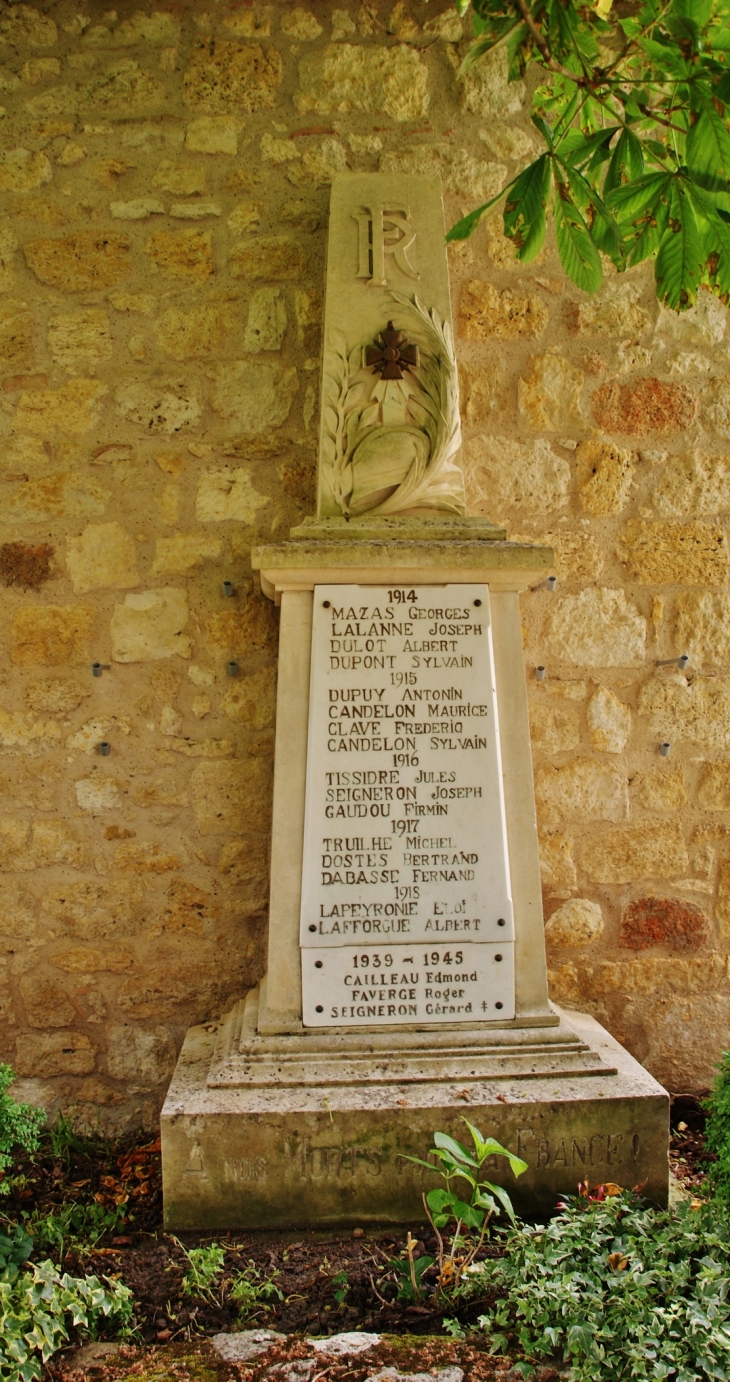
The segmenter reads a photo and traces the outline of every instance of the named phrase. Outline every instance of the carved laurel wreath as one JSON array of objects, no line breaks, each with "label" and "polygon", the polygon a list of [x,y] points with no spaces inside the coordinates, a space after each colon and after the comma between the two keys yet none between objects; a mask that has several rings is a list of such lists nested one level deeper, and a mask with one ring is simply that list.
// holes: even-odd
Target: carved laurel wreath
[{"label": "carved laurel wreath", "polygon": [[[390,298],[415,315],[423,339],[420,366],[409,375],[418,387],[408,398],[408,411],[429,440],[428,456],[417,455],[399,487],[382,502],[368,511],[372,514],[391,514],[408,509],[428,507],[460,514],[464,512],[463,485],[460,467],[456,459],[461,443],[456,360],[451,329],[434,310],[427,311],[415,296],[413,301],[391,290]],[[324,378],[322,458],[329,468],[334,499],[344,516],[350,513],[348,502],[352,490],[351,459],[359,443],[377,423],[380,401],[372,397],[373,379],[362,370],[362,351],[359,345],[348,352],[344,334],[333,331],[329,341],[328,361],[330,368]]]}]

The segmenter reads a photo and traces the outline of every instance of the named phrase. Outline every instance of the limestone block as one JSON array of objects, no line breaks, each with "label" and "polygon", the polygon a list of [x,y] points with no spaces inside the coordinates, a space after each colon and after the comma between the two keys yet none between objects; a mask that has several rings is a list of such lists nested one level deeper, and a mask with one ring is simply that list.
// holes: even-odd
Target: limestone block
[{"label": "limestone block", "polygon": [[505,49],[501,48],[477,64],[459,80],[460,103],[463,109],[484,120],[501,125],[507,115],[516,114],[521,108],[525,99],[525,87],[521,80],[510,82],[508,78],[508,67]]},{"label": "limestone block", "polygon": [[681,524],[663,521],[655,522],[636,518],[628,522],[617,544],[617,554],[627,565],[630,578],[644,584],[695,584],[716,586],[724,584],[728,573],[727,545],[723,529],[719,524],[696,520]]},{"label": "limestone block", "polygon": [[611,381],[599,387],[593,397],[593,412],[597,424],[610,433],[644,435],[663,434],[688,428],[694,419],[697,411],[697,399],[686,384],[670,383],[648,376],[633,384],[624,385]]},{"label": "limestone block", "polygon": [[622,590],[588,588],[575,595],[570,595],[551,602],[545,625],[546,644],[552,657],[558,660],[591,667],[640,666],[644,660],[646,633],[646,622]]},{"label": "limestone block", "polygon": [[110,1027],[107,1063],[108,1074],[113,1078],[134,1086],[153,1087],[169,1079],[174,1068],[176,1057],[175,1045],[164,1027],[148,1029],[125,1025]]},{"label": "limestone block", "polygon": [[134,540],[117,521],[108,523],[89,524],[81,535],[67,539],[66,562],[74,591],[80,593],[107,587],[118,588],[128,588],[137,585],[139,581],[136,564],[136,550]]},{"label": "limestone block", "polygon": [[262,598],[254,595],[231,611],[226,610],[211,616],[206,623],[206,642],[211,649],[226,652],[230,655],[276,647],[277,622],[271,603]]},{"label": "limestone block", "polygon": [[730,659],[730,601],[725,593],[699,590],[678,592],[676,603],[676,619],[674,639],[678,651],[689,653],[693,660],[706,664],[724,667]]},{"label": "limestone block", "polygon": [[295,368],[284,369],[275,365],[237,361],[229,364],[220,364],[211,371],[212,379],[210,398],[212,408],[227,422],[233,424],[235,430],[246,433],[257,433],[280,426],[289,415],[294,397],[298,390],[298,376]]},{"label": "limestone block", "polygon": [[271,502],[268,496],[261,495],[253,486],[250,467],[203,472],[200,476],[196,500],[196,516],[200,522],[212,522],[233,520],[253,524],[259,511]]},{"label": "limestone block", "polygon": [[694,949],[707,944],[711,936],[710,926],[707,918],[700,908],[681,899],[650,896],[631,901],[623,912],[619,942],[621,946],[635,950],[643,950],[655,945],[664,945],[676,950]]},{"label": "limestone block", "polygon": [[547,440],[538,440],[528,444],[517,441],[479,436],[466,446],[467,484],[471,498],[484,500],[497,515],[515,508],[545,513],[564,507],[568,500],[571,476],[569,463],[554,452]]},{"label": "limestone block", "polygon": [[26,192],[36,189],[52,180],[52,167],[45,153],[40,151],[33,153],[23,147],[0,152],[0,192]]},{"label": "limestone block", "polygon": [[145,249],[155,265],[162,272],[197,283],[205,282],[214,272],[214,267],[211,232],[193,228],[183,230],[163,228],[153,233],[146,242]]},{"label": "limestone block", "polygon": [[592,747],[598,752],[622,753],[631,734],[631,709],[608,688],[599,685],[589,702],[587,709],[587,724]]},{"label": "limestone block", "polygon": [[117,311],[124,312],[138,313],[148,316],[153,315],[157,300],[149,294],[133,293],[122,291],[109,293],[109,300],[111,304]]},{"label": "limestone block", "polygon": [[300,6],[296,6],[292,9],[283,12],[281,22],[282,32],[289,38],[299,42],[306,41],[311,41],[319,37],[323,31],[314,14]]},{"label": "limestone block", "polygon": [[427,66],[415,49],[403,46],[387,47],[368,47],[346,43],[332,43],[321,49],[304,53],[299,63],[299,88],[294,97],[295,107],[301,115],[311,111],[320,114],[357,112],[368,114],[385,114],[397,121],[419,120],[426,115],[429,103]]},{"label": "limestone block", "polygon": [[49,317],[47,336],[48,346],[54,359],[67,369],[84,368],[111,358],[113,346],[108,314],[102,308],[88,308],[74,311],[54,312]]},{"label": "limestone block", "polygon": [[715,514],[730,512],[730,457],[694,451],[694,453],[670,456],[662,473],[653,487],[652,496],[657,512],[664,517],[682,517],[686,515]]},{"label": "limestone block", "polygon": [[292,139],[278,137],[267,132],[262,135],[260,144],[261,156],[263,160],[277,165],[292,161],[297,161],[301,159],[301,150]]},{"label": "limestone block", "polygon": [[536,431],[572,431],[585,426],[580,405],[581,395],[585,377],[582,371],[557,354],[550,353],[530,357],[527,363],[527,372],[518,379],[518,416],[524,425]]},{"label": "limestone block", "polygon": [[135,662],[161,659],[177,655],[187,659],[191,653],[191,638],[182,632],[189,617],[187,591],[168,587],[126,595],[123,605],[116,605],[110,626],[112,638],[112,659],[119,662]]},{"label": "limestone block", "polygon": [[158,842],[145,842],[126,843],[119,846],[114,855],[115,866],[122,872],[131,872],[141,876],[167,873],[178,869],[183,865],[180,857],[165,850]]},{"label": "limestone block", "polygon": [[201,201],[171,203],[168,212],[169,216],[173,218],[195,220],[211,217],[219,217],[223,214],[220,203],[209,200]]},{"label": "limestone block", "polygon": [[635,455],[630,451],[602,441],[583,440],[576,449],[576,480],[579,502],[583,511],[595,516],[606,516],[620,512],[627,503],[635,472]]},{"label": "limestone block", "polygon": [[5,751],[24,751],[32,753],[43,753],[60,742],[61,732],[60,726],[53,720],[39,720],[23,712],[10,712],[0,708],[0,744]]},{"label": "limestone block", "polygon": [[90,641],[95,622],[94,610],[79,604],[71,606],[44,605],[20,607],[14,614],[11,629],[11,660],[19,666],[76,665],[91,662]]},{"label": "limestone block", "polygon": [[663,767],[636,776],[631,783],[631,799],[649,811],[675,812],[681,809],[687,802],[686,786],[682,769]]},{"label": "limestone block", "polygon": [[143,887],[136,879],[116,877],[112,883],[94,876],[47,886],[43,891],[41,902],[45,925],[58,926],[70,937],[101,940],[108,936],[112,939],[136,931],[146,920],[145,904],[148,899]]},{"label": "limestone block", "polygon": [[228,690],[221,703],[220,709],[231,720],[242,723],[255,730],[267,729],[273,727],[276,707],[276,681],[274,668],[263,668],[244,678],[239,679]]},{"label": "limestone block", "polygon": [[158,198],[150,197],[143,197],[125,201],[114,201],[109,204],[109,211],[113,218],[125,220],[143,220],[154,214],[165,214],[165,206]]},{"label": "limestone block", "polygon": [[730,941],[730,860],[721,860],[718,876],[718,888],[715,912],[718,925],[720,939],[726,947]]},{"label": "limestone block", "polygon": [[163,47],[176,45],[180,37],[180,25],[173,15],[158,11],[147,13],[138,11],[131,18],[122,21],[112,30],[101,24],[95,25],[84,33],[83,42],[85,46],[105,48],[123,48],[142,44],[146,47]]},{"label": "limestone block", "polygon": [[444,191],[453,195],[481,201],[488,199],[498,193],[506,178],[506,170],[504,165],[477,158],[467,150],[455,147],[445,141],[418,145],[410,149],[385,151],[380,161],[380,171],[393,174],[414,174],[441,178]]},{"label": "limestone block", "polygon": [[148,435],[164,434],[172,435],[199,422],[202,410],[202,403],[196,382],[185,379],[163,378],[152,382],[133,382],[121,385],[116,392],[116,404],[119,415],[143,428]]},{"label": "limestone block", "polygon": [[34,320],[32,310],[24,301],[11,302],[0,305],[0,370],[7,371],[32,369],[35,363],[34,344]]},{"label": "limestone block", "polygon": [[35,7],[25,4],[17,4],[8,9],[0,20],[0,41],[3,46],[10,45],[15,48],[42,48],[55,46],[58,34],[56,25],[51,18],[43,14]]},{"label": "limestone block", "polygon": [[722,302],[707,292],[700,292],[694,306],[680,313],[660,306],[655,329],[658,339],[675,347],[710,347],[719,345],[725,338],[727,321]]},{"label": "limestone block", "polygon": [[576,709],[547,703],[542,699],[533,698],[529,704],[530,732],[533,748],[552,754],[578,749],[580,745],[580,720]]},{"label": "limestone block", "polygon": [[69,292],[93,290],[113,286],[129,275],[132,267],[130,258],[131,242],[128,235],[113,231],[83,231],[57,239],[39,239],[27,241],[23,246],[23,252],[29,267],[42,282]]},{"label": "limestone block", "polygon": [[187,574],[200,568],[207,561],[216,560],[221,556],[223,545],[222,540],[210,534],[179,533],[167,538],[158,538],[156,542],[156,553],[151,572],[152,577],[173,574]]},{"label": "limestone block", "polygon": [[213,835],[240,833],[245,830],[264,831],[268,829],[270,814],[271,771],[268,762],[257,758],[234,760],[201,761],[192,772],[190,780],[190,796],[200,835]]},{"label": "limestone block", "polygon": [[25,1034],[22,1041],[17,1044],[14,1067],[19,1075],[46,1078],[55,1076],[87,1074],[94,1069],[96,1049],[86,1034],[68,1030],[54,1032],[38,1033],[32,1032]]},{"label": "limestone block", "polygon": [[543,888],[552,889],[576,888],[577,884],[577,873],[573,857],[573,841],[571,837],[561,832],[539,832],[540,869]]},{"label": "limestone block", "polygon": [[234,277],[253,279],[265,278],[271,280],[300,279],[306,275],[308,268],[308,257],[305,245],[299,240],[287,235],[271,235],[252,238],[232,244],[229,256],[229,270]]},{"label": "limestone block", "polygon": [[580,847],[580,862],[585,874],[592,882],[622,884],[652,879],[662,881],[684,877],[689,870],[689,861],[680,822],[672,820],[626,826],[586,838]]},{"label": "limestone block", "polygon": [[204,167],[200,164],[189,162],[177,162],[167,159],[160,162],[152,179],[152,186],[179,196],[190,196],[204,193],[206,189],[206,176]]},{"label": "limestone block", "polygon": [[567,819],[617,821],[626,819],[628,812],[628,784],[625,774],[605,763],[580,757],[560,766],[544,765],[535,771],[535,788],[536,802],[544,823],[554,823],[562,817]]},{"label": "limestone block", "polygon": [[182,714],[172,705],[164,705],[161,710],[159,727],[161,733],[167,736],[177,736],[182,732],[183,722]]},{"label": "limestone block", "polygon": [[241,46],[231,41],[218,39],[214,45],[203,44],[193,51],[183,78],[185,100],[191,107],[204,113],[216,115],[247,113],[251,114],[273,107],[282,77],[282,58],[276,49],[253,42]]},{"label": "limestone block", "polygon": [[232,234],[240,235],[249,230],[254,230],[258,228],[265,208],[263,203],[248,199],[237,204],[227,219],[228,226]]},{"label": "limestone block", "polygon": [[282,292],[278,288],[264,287],[255,291],[250,301],[246,331],[244,339],[244,348],[251,353],[257,353],[261,351],[276,351],[281,348],[287,324],[286,306]]},{"label": "limestone block", "polygon": [[167,101],[167,91],[165,85],[156,79],[133,59],[122,59],[110,65],[104,72],[94,76],[84,85],[81,95],[82,108],[87,109],[94,114],[127,118],[158,115],[164,112]]},{"label": "limestone block", "polygon": [[581,334],[603,338],[613,338],[636,340],[651,327],[651,318],[648,311],[639,303],[643,287],[638,283],[607,279],[598,293],[584,301],[571,303],[568,310],[568,324],[572,329]]},{"label": "limestone block", "polygon": [[178,361],[196,358],[213,359],[219,354],[235,324],[232,309],[224,304],[199,304],[191,308],[169,307],[157,320],[154,327],[159,345],[167,355]]},{"label": "limestone block", "polygon": [[52,473],[35,480],[7,481],[0,493],[0,520],[7,523],[25,521],[34,523],[62,518],[78,518],[98,516],[105,512],[108,494],[97,478],[84,473]]},{"label": "limestone block", "polygon": [[702,810],[717,811],[730,811],[730,762],[726,761],[705,764],[697,796],[697,804]]},{"label": "limestone block", "polygon": [[108,386],[95,379],[78,378],[70,380],[59,388],[30,390],[21,392],[13,420],[13,428],[19,432],[26,432],[46,437],[51,433],[63,432],[76,436],[86,433],[98,423],[101,412],[101,401],[108,392]]},{"label": "limestone block", "polygon": [[546,938],[551,944],[563,947],[584,946],[599,938],[603,932],[604,927],[602,911],[599,904],[584,898],[572,898],[567,901],[554,912],[547,921],[545,927]]},{"label": "limestone block", "polygon": [[[583,582],[596,582],[604,566],[604,554],[601,545],[595,536],[583,528],[570,529],[561,527],[547,527],[541,523],[537,532],[523,533],[511,532],[511,541],[529,543],[538,542],[554,549],[553,571],[560,579],[577,580]],[[467,495],[472,506],[483,501],[485,513],[489,511],[489,491],[479,486],[476,474],[467,471]]]},{"label": "limestone block", "polygon": [[8,292],[14,287],[15,277],[13,266],[15,252],[18,246],[17,239],[9,226],[0,226],[0,292]]},{"label": "limestone block", "polygon": [[104,715],[94,717],[80,725],[66,740],[66,745],[68,749],[85,752],[89,757],[95,755],[99,742],[112,736],[119,734],[129,735],[131,727],[129,721],[122,716],[112,715]]},{"label": "limestone block", "polygon": [[233,116],[204,116],[190,122],[187,127],[185,142],[185,147],[192,152],[197,152],[210,155],[221,154],[234,157],[238,148],[238,137],[242,122]]},{"label": "limestone block", "polygon": [[19,986],[26,1019],[30,1026],[43,1028],[66,1027],[78,1018],[78,1011],[64,987],[56,981],[38,975],[34,973],[21,978]]},{"label": "limestone block", "polygon": [[10,871],[29,872],[54,865],[68,865],[76,868],[82,866],[84,855],[83,847],[73,835],[64,821],[45,818],[40,818],[31,822],[3,816],[0,820],[0,860],[4,868]]},{"label": "limestone block", "polygon": [[238,38],[264,38],[270,36],[270,18],[268,14],[256,13],[252,11],[239,10],[225,16],[221,21],[221,27]]},{"label": "limestone block", "polygon": [[491,284],[478,280],[471,280],[464,285],[461,295],[459,313],[459,333],[463,338],[480,341],[496,338],[538,337],[547,325],[549,317],[547,306],[541,297],[518,290],[506,289],[501,292]]},{"label": "limestone block", "polygon": [[118,785],[114,779],[106,777],[100,774],[88,778],[78,780],[75,785],[76,798],[79,806],[82,810],[97,814],[101,812],[117,809],[122,803]]}]

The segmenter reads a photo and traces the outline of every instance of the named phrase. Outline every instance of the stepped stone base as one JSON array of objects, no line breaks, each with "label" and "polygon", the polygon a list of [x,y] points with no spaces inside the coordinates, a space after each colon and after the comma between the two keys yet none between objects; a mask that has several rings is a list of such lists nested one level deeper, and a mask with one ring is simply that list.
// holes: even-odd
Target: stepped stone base
[{"label": "stepped stone base", "polygon": [[410,1226],[425,1219],[421,1196],[435,1181],[406,1156],[426,1156],[435,1129],[468,1138],[462,1116],[524,1158],[530,1169],[517,1181],[496,1161],[489,1175],[508,1188],[521,1214],[550,1214],[560,1193],[575,1193],[579,1180],[643,1187],[643,1194],[660,1205],[668,1202],[668,1093],[593,1019],[581,1013],[557,1014],[556,1026],[482,1027],[395,1033],[333,1032],[262,1038],[255,1033],[258,999],[255,991],[219,1024],[189,1030],[162,1113],[162,1142],[165,1221],[170,1229],[287,1228],[389,1224]]}]

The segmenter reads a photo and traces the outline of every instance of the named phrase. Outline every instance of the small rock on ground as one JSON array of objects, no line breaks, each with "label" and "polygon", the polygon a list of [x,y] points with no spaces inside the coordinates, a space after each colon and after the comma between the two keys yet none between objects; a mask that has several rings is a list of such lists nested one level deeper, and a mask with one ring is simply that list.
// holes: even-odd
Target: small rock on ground
[{"label": "small rock on ground", "polygon": [[221,1357],[227,1362],[245,1362],[263,1354],[275,1344],[283,1341],[287,1336],[274,1331],[261,1329],[229,1333],[218,1333],[212,1337],[211,1343]]},{"label": "small rock on ground", "polygon": [[394,1368],[385,1368],[368,1378],[366,1382],[463,1382],[464,1370],[457,1366],[452,1366],[440,1370],[434,1373],[415,1373],[409,1374],[400,1372]]},{"label": "small rock on ground", "polygon": [[308,1338],[306,1342],[316,1351],[338,1356],[354,1355],[365,1351],[381,1342],[381,1336],[376,1334],[352,1331],[339,1334],[324,1338]]}]

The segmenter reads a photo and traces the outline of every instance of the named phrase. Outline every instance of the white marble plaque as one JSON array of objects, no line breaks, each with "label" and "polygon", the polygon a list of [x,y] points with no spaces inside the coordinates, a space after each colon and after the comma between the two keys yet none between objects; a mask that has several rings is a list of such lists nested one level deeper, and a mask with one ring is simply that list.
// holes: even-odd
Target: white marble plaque
[{"label": "white marble plaque", "polygon": [[[488,590],[484,584],[419,587],[317,586],[314,601],[301,928],[305,1025],[356,1024],[366,1019],[325,1016],[333,1008],[344,1011],[346,1000],[322,1004],[316,957],[304,952],[356,946],[398,947],[496,944],[509,962],[500,973],[511,975],[513,933]],[[423,993],[415,1000],[419,1016],[387,1015],[367,1018],[373,1023],[493,1020],[514,1010],[500,978],[499,1011],[490,990],[463,1000],[473,1005],[463,1019],[441,1011]],[[477,989],[493,971],[487,960],[471,965]]]},{"label": "white marble plaque", "polygon": [[305,1026],[358,1026],[451,1023],[506,1020],[514,1017],[513,945],[467,943],[437,947],[422,944],[375,947],[332,947],[302,950],[303,1020]]}]

